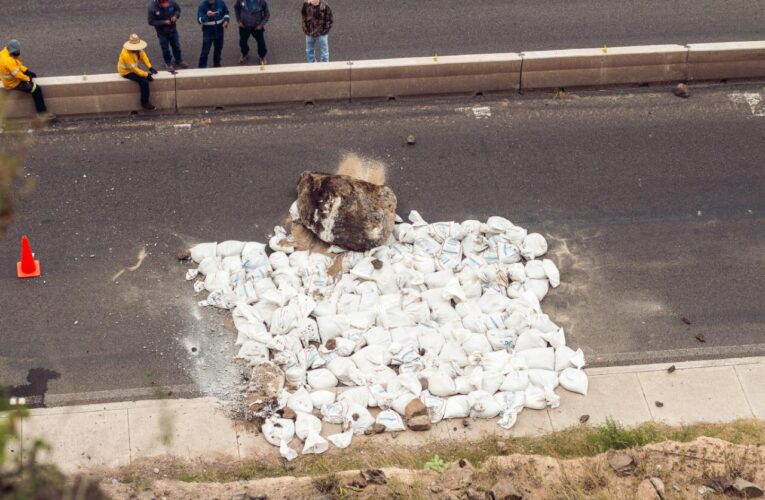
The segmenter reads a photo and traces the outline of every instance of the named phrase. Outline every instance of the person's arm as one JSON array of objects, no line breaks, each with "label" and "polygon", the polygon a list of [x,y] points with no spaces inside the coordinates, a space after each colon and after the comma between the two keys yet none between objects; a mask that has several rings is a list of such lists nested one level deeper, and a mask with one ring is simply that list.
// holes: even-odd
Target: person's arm
[{"label": "person's arm", "polygon": [[235,0],[234,8],[235,12],[235,17],[237,21],[237,22],[240,26],[242,25],[241,18],[241,8],[242,10],[241,0]]},{"label": "person's arm", "polygon": [[[140,62],[144,64],[147,68],[151,68],[151,64],[149,59],[145,52],[146,51],[140,51],[139,58]],[[133,72],[142,77],[147,77],[149,73],[143,70],[137,65],[132,69]]]},{"label": "person's arm", "polygon": [[224,27],[227,27],[230,21],[229,10],[225,2],[226,1],[222,2],[222,7],[223,5],[222,11],[224,23]]},{"label": "person's arm", "polygon": [[173,16],[174,17],[176,18],[176,22],[181,17],[181,13],[182,11],[180,6],[177,2],[173,1],[173,5],[175,6],[175,12]]},{"label": "person's arm", "polygon": [[261,27],[264,27],[268,22],[270,18],[270,13],[267,0],[263,0],[263,7],[264,5],[263,14],[263,19],[261,23]]},{"label": "person's arm", "polygon": [[328,34],[332,27],[333,21],[333,15],[331,9],[329,5],[325,4],[325,9],[324,24],[323,33],[324,35]]},{"label": "person's arm", "polygon": [[307,4],[304,2],[301,10],[302,20],[303,31],[306,36],[310,36],[309,23],[309,22],[307,14]]},{"label": "person's arm", "polygon": [[198,8],[197,17],[198,22],[200,25],[204,23],[209,21],[207,14],[207,11],[206,6],[209,5],[205,2],[201,2]]},{"label": "person's arm", "polygon": [[165,20],[160,19],[156,16],[153,2],[148,9],[148,24],[155,27],[155,28],[165,26],[166,24]]},{"label": "person's arm", "polygon": [[25,73],[29,70],[23,65],[23,63],[20,58],[16,60],[16,67],[12,72],[11,70],[11,75],[19,80],[26,82],[30,82],[31,78]]}]

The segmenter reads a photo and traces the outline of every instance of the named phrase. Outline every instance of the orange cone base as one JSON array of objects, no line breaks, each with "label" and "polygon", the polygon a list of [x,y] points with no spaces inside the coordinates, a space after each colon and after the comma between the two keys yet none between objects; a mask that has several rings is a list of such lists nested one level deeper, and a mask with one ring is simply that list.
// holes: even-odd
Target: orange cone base
[{"label": "orange cone base", "polygon": [[35,260],[35,270],[30,273],[24,273],[22,270],[22,266],[21,262],[17,262],[17,277],[21,279],[25,278],[29,278],[38,277],[41,275],[41,269],[39,260]]}]

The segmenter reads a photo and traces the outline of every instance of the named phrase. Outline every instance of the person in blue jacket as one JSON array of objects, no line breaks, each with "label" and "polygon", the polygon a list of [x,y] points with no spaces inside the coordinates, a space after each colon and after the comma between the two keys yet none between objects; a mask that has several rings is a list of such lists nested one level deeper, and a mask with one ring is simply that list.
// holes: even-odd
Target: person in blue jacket
[{"label": "person in blue jacket", "polygon": [[197,18],[198,23],[202,25],[203,38],[203,42],[198,65],[199,68],[206,68],[211,47],[214,47],[213,56],[213,63],[214,67],[221,67],[221,56],[224,40],[224,30],[228,28],[229,22],[229,12],[228,8],[223,0],[202,0],[198,8]]},{"label": "person in blue jacket", "polygon": [[[155,28],[160,44],[164,61],[168,71],[173,72],[178,69],[185,69],[189,66],[183,61],[177,28],[177,23],[181,14],[181,8],[175,0],[152,0],[148,9],[148,23]],[[176,60],[173,62],[173,55]]]}]

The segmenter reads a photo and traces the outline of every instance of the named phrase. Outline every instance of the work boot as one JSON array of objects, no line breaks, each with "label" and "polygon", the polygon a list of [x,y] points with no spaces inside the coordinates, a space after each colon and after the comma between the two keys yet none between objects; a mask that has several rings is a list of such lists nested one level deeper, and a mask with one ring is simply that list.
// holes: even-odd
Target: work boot
[{"label": "work boot", "polygon": [[37,113],[37,118],[38,122],[43,123],[53,123],[57,122],[58,119],[56,115],[52,113],[47,112]]},{"label": "work boot", "polygon": [[188,66],[185,62],[181,61],[176,61],[174,64],[175,69],[187,69],[188,67]]},{"label": "work boot", "polygon": [[246,64],[249,60],[249,55],[247,54],[241,56],[238,63],[241,65],[242,65]]},{"label": "work boot", "polygon": [[172,64],[167,64],[166,66],[166,70],[172,74],[176,74],[175,68],[174,68]]},{"label": "work boot", "polygon": [[263,65],[267,65],[268,63],[266,57],[262,57],[261,59],[260,57],[260,64]]},{"label": "work boot", "polygon": [[146,103],[148,104],[141,104],[141,107],[146,110],[151,111],[155,110],[156,108],[155,106],[150,103]]}]

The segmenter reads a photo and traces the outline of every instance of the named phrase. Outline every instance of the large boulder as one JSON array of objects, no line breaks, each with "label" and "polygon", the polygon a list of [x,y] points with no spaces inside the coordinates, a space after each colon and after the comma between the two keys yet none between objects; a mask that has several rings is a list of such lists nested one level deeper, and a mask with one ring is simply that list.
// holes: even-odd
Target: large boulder
[{"label": "large boulder", "polygon": [[384,244],[391,233],[395,222],[396,196],[389,187],[374,184],[347,176],[306,171],[301,174],[298,183],[298,209],[301,223],[315,234],[320,240],[354,251],[365,251]]}]

